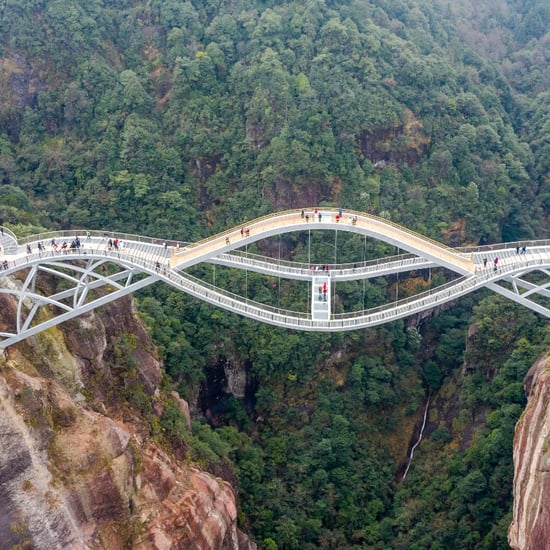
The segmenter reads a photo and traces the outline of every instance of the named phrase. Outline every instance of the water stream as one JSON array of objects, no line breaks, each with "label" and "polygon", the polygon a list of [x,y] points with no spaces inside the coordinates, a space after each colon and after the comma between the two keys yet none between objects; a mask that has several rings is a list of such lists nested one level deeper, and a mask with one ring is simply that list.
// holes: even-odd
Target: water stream
[{"label": "water stream", "polygon": [[405,480],[414,456],[414,452],[420,443],[422,439],[427,420],[427,416],[430,402],[430,398],[428,398],[425,407],[422,426],[420,432],[419,436],[417,440],[411,449],[408,461],[407,466],[403,475],[402,480],[403,481]]}]

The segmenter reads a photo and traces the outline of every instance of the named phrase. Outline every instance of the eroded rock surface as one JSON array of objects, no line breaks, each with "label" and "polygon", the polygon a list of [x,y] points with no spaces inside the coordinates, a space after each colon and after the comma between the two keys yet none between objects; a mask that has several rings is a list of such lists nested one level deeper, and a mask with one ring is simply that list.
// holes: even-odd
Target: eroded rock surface
[{"label": "eroded rock surface", "polygon": [[516,427],[514,442],[514,496],[513,521],[509,530],[509,542],[511,547],[518,550],[539,550],[549,547],[550,535],[550,356],[538,361],[529,371],[525,382],[528,402],[525,412]]},{"label": "eroded rock surface", "polygon": [[[155,443],[149,435],[144,419],[121,398],[117,403],[115,371],[126,367],[113,362],[122,345],[146,397],[153,404],[152,411],[162,411],[162,400],[177,397],[163,394],[160,385],[162,370],[146,332],[135,317],[131,301],[119,301],[100,316],[88,315],[70,325],[67,333],[54,329],[10,349],[0,357],[0,531],[1,546],[42,549],[63,548],[71,549],[208,550],[254,550],[257,546],[236,528],[237,510],[234,491],[229,483],[175,457]],[[180,408],[189,412],[185,401],[177,399]],[[119,340],[121,327],[130,335]]]}]

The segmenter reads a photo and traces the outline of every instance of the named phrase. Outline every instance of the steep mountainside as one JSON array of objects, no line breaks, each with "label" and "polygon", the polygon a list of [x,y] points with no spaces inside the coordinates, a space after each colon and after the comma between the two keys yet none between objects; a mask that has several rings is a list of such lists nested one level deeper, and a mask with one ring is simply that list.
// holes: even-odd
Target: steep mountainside
[{"label": "steep mountainside", "polygon": [[550,539],[550,358],[546,357],[537,362],[530,370],[526,378],[526,391],[528,395],[528,402],[525,412],[516,427],[514,442],[514,462],[515,468],[513,521],[510,527],[509,536],[510,545],[516,550],[537,550],[545,547]]},{"label": "steep mountainside", "polygon": [[[51,331],[15,348],[10,348],[0,359],[0,443],[2,450],[0,462],[0,534],[3,548],[51,548],[97,549],[132,548],[145,550],[175,548],[214,549],[252,549],[257,548],[236,527],[237,510],[234,491],[230,484],[188,463],[183,448],[179,457],[163,450],[161,434],[154,437],[150,423],[123,398],[129,387],[154,404],[158,420],[173,397],[161,389],[162,370],[148,336],[136,319],[131,300],[124,300],[104,310],[100,316],[88,315],[71,324],[70,331]],[[123,337],[121,327],[139,339],[131,352],[132,365],[119,363],[113,355],[119,338]],[[10,306],[2,301],[2,312]],[[111,392],[119,394],[116,400]]]}]

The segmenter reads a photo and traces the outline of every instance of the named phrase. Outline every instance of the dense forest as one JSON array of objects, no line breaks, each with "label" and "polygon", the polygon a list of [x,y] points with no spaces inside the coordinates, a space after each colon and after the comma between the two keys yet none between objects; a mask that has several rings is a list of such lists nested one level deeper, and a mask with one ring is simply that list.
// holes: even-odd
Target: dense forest
[{"label": "dense forest", "polygon": [[[447,244],[459,246],[548,237],[550,205],[550,4],[545,0],[307,0],[303,1],[221,0],[0,0],[0,221],[21,237],[45,229],[108,229],[190,242],[260,215],[286,208],[328,205],[373,212]],[[513,429],[525,403],[522,380],[535,358],[550,345],[550,333],[543,317],[482,291],[427,319],[399,322],[350,334],[300,334],[254,323],[159,285],[137,294],[138,309],[159,347],[167,371],[166,385],[175,387],[196,411],[191,434],[176,407],[167,404],[159,421],[138,387],[121,394],[151,419],[151,432],[237,487],[240,527],[266,550],[507,548],[507,529],[511,518]],[[253,299],[300,301],[295,286],[207,266],[192,272],[212,282],[244,289]],[[352,303],[381,302],[409,288],[386,279],[346,285],[340,290]],[[255,251],[299,259],[306,245],[299,235],[257,245]],[[348,240],[340,253],[351,261],[396,252],[383,244]],[[428,401],[428,427],[405,478],[405,464]],[[241,393],[229,391],[225,374],[229,368],[245,373],[246,385]],[[333,253],[329,235],[316,242],[320,262]],[[120,358],[131,344],[131,337],[120,340]]]}]

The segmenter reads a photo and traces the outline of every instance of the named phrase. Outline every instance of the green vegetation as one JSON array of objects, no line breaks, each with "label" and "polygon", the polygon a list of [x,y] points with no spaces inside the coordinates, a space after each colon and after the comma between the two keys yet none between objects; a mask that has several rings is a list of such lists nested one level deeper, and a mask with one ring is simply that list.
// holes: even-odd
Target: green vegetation
[{"label": "green vegetation", "polygon": [[[478,2],[473,20],[468,1],[339,0],[206,2],[190,1],[8,0],[0,3],[0,220],[20,236],[47,228],[109,229],[191,241],[277,209],[322,204],[371,211],[451,245],[546,237],[550,207],[549,71],[546,54],[550,13],[545,0]],[[131,357],[136,341],[124,332],[114,346],[113,368],[123,396],[151,422],[151,434],[187,452],[188,458],[208,467],[228,466],[238,481],[241,527],[266,549],[367,548],[505,548],[511,505],[513,427],[525,404],[521,380],[538,353],[548,348],[548,329],[537,315],[494,296],[478,292],[412,330],[402,322],[351,334],[299,334],[252,323],[159,285],[138,295],[139,312],[158,346],[171,384],[208,414],[209,423],[194,419],[191,434],[176,403],[165,402],[159,419],[137,380]],[[396,252],[386,245],[346,236],[335,248],[330,236],[290,236],[258,244],[252,251],[308,263],[312,245],[315,262],[360,261]],[[295,309],[306,307],[308,296],[299,285],[201,265],[192,274],[251,298]],[[409,283],[387,279],[341,285],[341,296],[353,309],[380,303],[429,284],[420,277]],[[429,395],[432,404],[425,436],[405,481],[401,480],[408,446]],[[246,373],[244,398],[234,396],[222,379],[228,365]]]}]

